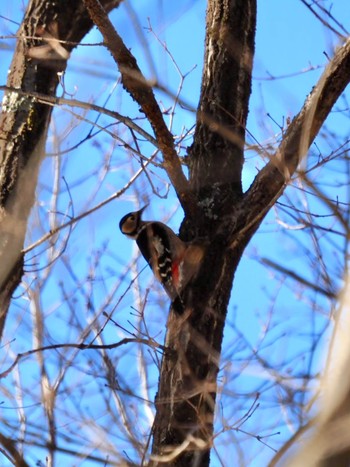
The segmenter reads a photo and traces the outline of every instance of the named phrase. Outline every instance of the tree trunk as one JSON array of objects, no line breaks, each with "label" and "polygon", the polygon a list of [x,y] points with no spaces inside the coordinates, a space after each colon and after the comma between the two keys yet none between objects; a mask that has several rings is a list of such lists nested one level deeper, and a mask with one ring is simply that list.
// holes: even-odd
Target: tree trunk
[{"label": "tree trunk", "polygon": [[350,80],[350,39],[340,47],[306,100],[304,106],[289,126],[275,154],[268,154],[271,160],[259,173],[247,193],[241,194],[241,171],[243,159],[244,131],[247,117],[250,89],[256,15],[256,2],[252,0],[209,1],[207,13],[206,48],[202,87],[194,142],[189,155],[190,181],[203,216],[197,218],[186,216],[181,231],[182,238],[208,245],[197,277],[185,293],[186,312],[180,318],[172,311],[169,317],[166,342],[169,350],[163,357],[153,433],[152,465],[208,466],[213,432],[213,421],[216,393],[216,379],[218,371],[225,318],[234,274],[246,246],[268,211],[282,193],[300,161],[304,157],[330,111]]},{"label": "tree trunk", "polygon": [[[289,126],[276,153],[258,175],[247,193],[242,194],[241,179],[245,131],[250,91],[256,17],[256,0],[208,0],[204,69],[194,142],[189,152],[190,184],[184,177],[171,136],[152,91],[132,55],[108,21],[105,12],[118,5],[120,0],[63,0],[59,2],[32,0],[29,4],[11,68],[8,85],[26,92],[36,91],[54,97],[58,82],[57,72],[64,70],[70,52],[92,25],[84,6],[86,4],[104,36],[104,40],[119,66],[124,87],[138,103],[151,124],[164,160],[164,166],[186,213],[180,236],[186,241],[194,241],[205,249],[199,272],[184,292],[185,310],[181,317],[172,310],[169,316],[166,343],[168,349],[163,358],[156,404],[151,465],[208,466],[213,436],[213,424],[222,338],[233,277],[245,247],[267,212],[280,195],[331,109],[349,81],[350,71],[350,40],[339,48],[319,82],[314,88],[301,111]],[[23,272],[22,249],[28,216],[33,203],[38,170],[42,158],[52,108],[36,99],[11,91],[5,95],[0,123],[0,259],[2,267],[0,274],[0,336],[3,329],[11,295],[19,283]],[[69,42],[59,43],[52,40],[56,37]]]},{"label": "tree trunk", "polygon": [[[0,262],[0,339],[2,335],[9,305],[13,292],[19,284],[23,274],[24,260],[22,252],[28,217],[34,202],[37,179],[39,167],[45,151],[45,143],[52,110],[52,106],[41,103],[36,99],[20,95],[15,92],[6,92],[3,101],[3,111],[0,117]],[[31,0],[18,33],[19,37],[10,70],[7,85],[25,92],[34,91],[51,96],[55,95],[61,72],[65,70],[70,51],[77,45],[93,25],[82,1],[76,0],[53,2],[42,0]],[[100,0],[107,12],[119,5],[121,0]]]},{"label": "tree trunk", "polygon": [[190,182],[197,201],[202,210],[202,218],[185,218],[181,231],[182,238],[208,245],[198,276],[185,292],[186,312],[180,317],[172,311],[168,319],[166,345],[171,350],[163,356],[159,389],[156,399],[156,410],[152,454],[152,465],[195,466],[209,466],[210,449],[212,444],[214,414],[217,388],[216,383],[226,314],[234,275],[245,245],[245,240],[233,250],[229,248],[227,232],[217,227],[233,216],[237,202],[242,198],[241,173],[243,162],[244,138],[250,92],[256,18],[256,0],[210,0],[208,4],[206,23],[205,57],[201,91],[194,142],[190,150]]}]

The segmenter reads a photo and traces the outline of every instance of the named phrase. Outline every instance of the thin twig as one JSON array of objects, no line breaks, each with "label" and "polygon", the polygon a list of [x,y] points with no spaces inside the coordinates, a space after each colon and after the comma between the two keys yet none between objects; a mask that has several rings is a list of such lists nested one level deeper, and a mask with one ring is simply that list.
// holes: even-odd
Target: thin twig
[{"label": "thin twig", "polygon": [[158,143],[158,147],[162,152],[164,160],[164,166],[177,194],[184,211],[189,214],[195,215],[197,209],[197,205],[190,190],[189,183],[182,170],[180,161],[175,148],[173,136],[166,126],[164,119],[151,87],[143,75],[134,56],[126,46],[112,24],[106,12],[97,0],[84,0],[87,9],[92,20],[100,30],[106,45],[118,66],[124,88],[139,105],[149,121],[153,129]]},{"label": "thin twig", "polygon": [[39,352],[43,352],[48,350],[52,350],[66,348],[73,348],[83,350],[100,349],[113,349],[129,343],[136,343],[148,345],[153,348],[157,348],[166,351],[166,347],[158,343],[152,339],[134,338],[124,338],[119,341],[112,344],[88,344],[82,343],[78,344],[74,343],[56,344],[40,347],[18,354],[14,361],[7,370],[0,373],[0,379],[1,379],[7,376],[19,362],[21,360],[31,355]]}]

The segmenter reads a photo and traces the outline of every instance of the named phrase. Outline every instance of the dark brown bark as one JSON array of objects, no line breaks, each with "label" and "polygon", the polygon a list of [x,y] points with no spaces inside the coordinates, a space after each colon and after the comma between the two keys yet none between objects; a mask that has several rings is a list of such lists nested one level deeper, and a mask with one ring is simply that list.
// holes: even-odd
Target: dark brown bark
[{"label": "dark brown bark", "polygon": [[236,200],[242,196],[241,174],[243,163],[243,153],[246,121],[248,113],[248,102],[251,90],[251,76],[254,47],[256,16],[256,1],[246,1],[233,0],[229,1],[209,1],[207,13],[204,67],[202,78],[201,94],[197,115],[197,122],[194,141],[190,154],[191,182],[208,219],[213,219],[232,212]]},{"label": "dark brown bark", "polygon": [[[7,92],[4,97],[3,111],[0,117],[0,262],[0,338],[2,335],[9,304],[14,291],[21,281],[24,261],[22,252],[28,216],[33,205],[38,171],[44,153],[45,143],[52,107],[39,102],[35,98],[25,97],[14,92]],[[82,0],[73,0],[56,2],[43,0],[31,0],[29,4],[23,21],[18,33],[19,37],[10,70],[7,86],[26,92],[32,91],[51,96],[55,95],[59,79],[58,72],[65,70],[69,53],[93,26]],[[105,0],[101,2],[108,11],[120,4],[120,0]],[[60,39],[66,43],[59,43],[53,39]]]},{"label": "dark brown bark", "polygon": [[[190,184],[183,176],[171,136],[167,131],[157,104],[134,59],[108,21],[104,12],[119,2],[101,2],[105,9],[101,8],[96,0],[84,0],[99,27],[119,67],[125,87],[142,108],[150,121],[164,158],[164,165],[187,213],[181,232],[183,238],[201,243],[206,250],[198,275],[185,292],[185,312],[182,317],[170,312],[166,342],[167,349],[162,364],[153,433],[152,465],[205,466],[209,463],[221,346],[227,310],[234,274],[246,245],[273,203],[277,200],[335,102],[348,82],[350,74],[350,42],[339,49],[320,82],[314,89],[302,110],[289,127],[277,153],[260,173],[246,194],[242,195],[241,178],[246,121],[250,91],[256,16],[256,0],[208,0],[205,61],[195,137],[189,154]],[[0,330],[3,326],[5,307],[22,273],[23,260],[21,252],[28,214],[33,201],[38,168],[41,160],[51,109],[32,99],[23,99],[13,92],[7,94],[5,112],[0,123],[1,166],[6,168],[0,182],[0,260],[7,265],[0,294],[3,316]],[[65,68],[66,58],[59,48],[37,49],[41,42],[23,39],[17,48],[8,85],[22,90],[54,95],[57,84],[57,70]],[[25,33],[32,36],[58,33],[60,39],[77,41],[92,26],[81,1],[60,2],[60,13],[55,17],[53,3],[36,0],[31,2],[23,27]],[[64,44],[68,52],[74,45]],[[62,15],[62,4],[68,9]],[[54,59],[48,61],[47,52]]]},{"label": "dark brown bark", "polygon": [[5,436],[1,433],[0,434],[0,443],[3,447],[6,452],[13,461],[13,465],[17,467],[28,467],[28,466],[27,462],[23,459],[23,457],[18,451],[13,440]]},{"label": "dark brown bark", "polygon": [[186,313],[180,317],[171,312],[168,323],[166,344],[173,352],[164,355],[161,371],[159,391],[156,400],[157,411],[154,424],[153,455],[153,465],[161,465],[188,466],[208,466],[212,441],[217,379],[225,319],[234,275],[246,242],[233,250],[229,248],[227,232],[219,232],[217,228],[226,218],[230,219],[237,203],[242,198],[241,176],[245,130],[250,92],[256,18],[256,0],[208,1],[206,25],[206,48],[200,102],[198,107],[196,131],[189,158],[191,185],[203,214],[200,220],[185,219],[181,232],[184,239],[204,238],[203,244],[209,244],[198,276],[186,293]]},{"label": "dark brown bark", "polygon": [[[290,125],[277,152],[259,174],[246,194],[242,195],[240,179],[243,155],[244,130],[248,109],[255,26],[255,1],[208,1],[206,50],[201,97],[194,143],[190,153],[191,182],[204,215],[193,224],[190,219],[185,219],[181,233],[186,240],[198,235],[210,243],[203,261],[199,275],[186,295],[187,314],[179,318],[173,313],[169,316],[166,345],[173,351],[164,355],[156,404],[157,411],[154,426],[153,465],[160,465],[199,466],[208,466],[213,429],[212,423],[216,394],[216,382],[226,313],[233,277],[245,247],[268,211],[282,193],[291,176],[295,171],[301,158],[305,156],[326,117],[350,80],[350,40],[340,48],[306,101],[303,108]],[[226,37],[234,37],[232,58],[225,42]],[[336,460],[343,461],[340,455]]]}]

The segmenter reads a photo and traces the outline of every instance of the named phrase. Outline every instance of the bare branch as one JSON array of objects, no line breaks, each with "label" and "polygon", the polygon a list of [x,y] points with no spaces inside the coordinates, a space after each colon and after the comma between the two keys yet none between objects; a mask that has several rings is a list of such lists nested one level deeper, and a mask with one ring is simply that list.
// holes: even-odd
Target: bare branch
[{"label": "bare branch", "polygon": [[242,205],[238,210],[239,215],[233,237],[237,242],[237,230],[241,236],[250,230],[253,232],[261,222],[270,208],[282,193],[302,158],[306,156],[308,150],[334,105],[350,81],[350,37],[344,45],[338,48],[334,57],[325,70],[316,86],[312,90],[299,114],[293,119],[286,132],[282,142],[271,160],[258,174],[242,201]]},{"label": "bare branch", "polygon": [[97,0],[84,0],[92,20],[98,27],[108,48],[117,64],[122,77],[122,84],[136,102],[140,105],[142,110],[148,119],[154,131],[160,149],[164,158],[164,166],[179,198],[181,204],[185,212],[192,215],[196,212],[196,204],[190,191],[189,183],[183,173],[180,161],[175,149],[173,137],[165,123],[160,109],[152,90],[140,69],[135,58],[126,46],[109,19],[107,14],[101,5]]},{"label": "bare branch", "polygon": [[74,99],[70,99],[47,95],[33,91],[24,91],[20,89],[13,88],[6,86],[0,85],[0,90],[17,94],[20,96],[32,97],[36,102],[53,106],[66,105],[70,107],[75,107],[92,111],[109,116],[119,121],[142,136],[156,147],[159,147],[156,139],[154,138],[147,132],[130,118],[126,117],[115,111],[113,111],[89,102],[85,102]]},{"label": "bare branch", "polygon": [[72,218],[68,221],[52,229],[35,242],[22,250],[22,254],[27,253],[43,243],[55,235],[62,230],[72,225],[96,211],[103,207],[112,201],[120,197],[133,183],[141,174],[152,160],[150,160],[145,163],[127,183],[123,188],[112,194],[112,195],[95,206]]},{"label": "bare branch", "polygon": [[29,466],[17,449],[13,440],[8,437],[4,436],[1,432],[0,435],[0,442],[3,447],[4,447],[6,454],[8,453],[12,456],[13,460],[13,464],[19,467],[29,467]]},{"label": "bare branch", "polygon": [[289,277],[296,281],[317,292],[331,299],[336,299],[338,294],[319,286],[319,285],[315,284],[293,271],[267,258],[261,258],[262,263],[276,270],[284,275],[284,276]]},{"label": "bare branch", "polygon": [[73,343],[59,344],[55,344],[41,347],[37,348],[18,354],[14,361],[8,369],[0,373],[0,379],[1,379],[7,376],[19,362],[21,360],[33,354],[38,353],[49,350],[65,348],[75,348],[80,350],[105,349],[113,349],[129,343],[135,343],[135,342],[151,346],[153,348],[157,348],[166,351],[167,349],[166,347],[158,343],[152,339],[132,338],[124,338],[117,342],[112,344],[87,344],[83,343],[77,344]]}]

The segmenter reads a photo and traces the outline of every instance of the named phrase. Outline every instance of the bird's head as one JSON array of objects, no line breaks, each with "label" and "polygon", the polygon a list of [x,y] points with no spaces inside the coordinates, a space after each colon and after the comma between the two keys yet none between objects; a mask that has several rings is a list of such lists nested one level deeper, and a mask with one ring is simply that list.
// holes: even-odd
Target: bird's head
[{"label": "bird's head", "polygon": [[138,211],[133,212],[129,213],[123,217],[120,221],[119,226],[121,232],[130,238],[136,238],[138,234],[142,224],[141,217],[143,212],[148,205],[146,205]]}]

